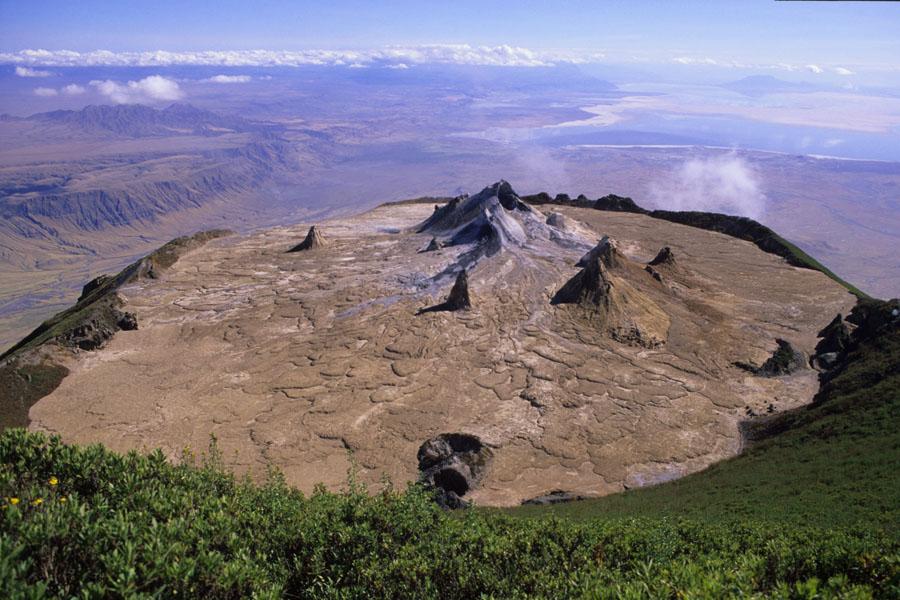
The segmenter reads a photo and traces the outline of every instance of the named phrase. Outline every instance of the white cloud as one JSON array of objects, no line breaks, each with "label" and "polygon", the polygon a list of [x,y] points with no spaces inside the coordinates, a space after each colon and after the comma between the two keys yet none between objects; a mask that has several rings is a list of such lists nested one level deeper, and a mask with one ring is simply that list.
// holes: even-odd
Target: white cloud
[{"label": "white cloud", "polygon": [[824,141],[823,145],[828,148],[835,147],[844,143],[844,139],[835,138],[831,138],[833,139],[828,139]]},{"label": "white cloud", "polygon": [[78,95],[83,94],[87,91],[85,87],[75,84],[70,84],[61,88],[62,93],[69,95]]},{"label": "white cloud", "polygon": [[[542,67],[563,64],[579,64],[604,61],[606,57],[603,53],[586,50],[537,50],[511,45],[481,46],[466,44],[433,44],[412,46],[393,46],[361,50],[253,50],[172,52],[163,50],[136,52],[114,52],[105,50],[85,51],[29,49],[14,52],[0,53],[0,64],[10,64],[26,70],[36,66],[55,67],[115,66],[130,67],[162,67],[190,65],[220,67],[292,67],[308,65],[337,66],[348,67],[435,64],[450,64],[515,67]],[[725,57],[675,55],[669,59],[675,64],[727,68],[756,68],[787,71],[809,70],[814,73],[831,72],[845,75],[850,74],[846,68],[819,64],[751,63]],[[633,57],[637,62],[646,62],[647,58]]]},{"label": "white cloud", "polygon": [[707,57],[700,58],[692,57],[682,56],[673,58],[673,62],[684,65],[702,65],[715,66],[721,64],[714,59]]},{"label": "white cloud", "polygon": [[251,76],[245,75],[227,75],[221,74],[202,80],[204,82],[225,84],[236,83],[246,83],[251,81]]},{"label": "white cloud", "polygon": [[58,95],[58,91],[54,88],[42,87],[38,87],[33,90],[34,94],[41,97],[52,97]]},{"label": "white cloud", "polygon": [[672,172],[650,185],[650,196],[655,205],[663,209],[713,211],[759,218],[765,213],[766,197],[762,191],[758,176],[749,164],[734,154],[718,157],[688,160]]},{"label": "white cloud", "polygon": [[152,75],[138,81],[130,81],[124,84],[109,80],[94,80],[89,83],[102,94],[106,96],[115,103],[122,104],[161,101],[174,101],[183,97],[183,93],[176,81],[158,75]]},{"label": "white cloud", "polygon": [[757,69],[792,72],[807,71],[816,74],[822,74],[828,72],[832,72],[836,74],[846,76],[856,74],[845,67],[814,64],[794,64],[782,62],[778,63],[749,63],[719,58],[687,56],[677,56],[671,58],[671,62],[682,65],[695,66],[703,66],[744,69]]},{"label": "white cloud", "polygon": [[15,69],[15,74],[20,77],[33,78],[40,78],[52,76],[54,74],[48,71],[33,69],[28,67],[16,66]]},{"label": "white cloud", "polygon": [[405,70],[410,68],[408,64],[402,63],[396,63],[398,64],[393,64],[387,65],[387,68],[392,69]]},{"label": "white cloud", "polygon": [[356,51],[352,50],[249,50],[181,52],[158,51],[142,52],[113,52],[102,50],[88,52],[36,50],[32,49],[9,53],[0,53],[0,62],[20,65],[69,66],[164,66],[195,65],[241,67],[293,66],[311,65],[404,64],[410,65],[432,63],[527,67],[532,66],[548,66],[560,63],[579,63],[597,59],[603,56],[596,53],[585,54],[573,52],[535,51],[522,47],[506,45],[490,46],[475,46],[467,44],[435,44],[418,46],[394,46],[378,49]]}]

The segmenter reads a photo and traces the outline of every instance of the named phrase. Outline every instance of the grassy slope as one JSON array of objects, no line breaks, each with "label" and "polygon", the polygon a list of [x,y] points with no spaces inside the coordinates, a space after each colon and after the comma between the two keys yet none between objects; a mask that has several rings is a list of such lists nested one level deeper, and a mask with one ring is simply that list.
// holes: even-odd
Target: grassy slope
[{"label": "grassy slope", "polygon": [[813,406],[782,416],[768,428],[779,433],[752,446],[744,454],[677,481],[594,500],[545,508],[523,507],[510,511],[517,516],[555,515],[579,518],[623,516],[680,516],[708,521],[748,520],[799,522],[823,526],[859,526],[893,528],[900,522],[900,346],[900,328],[895,324],[873,339],[863,343],[850,356],[846,369],[825,385]]}]

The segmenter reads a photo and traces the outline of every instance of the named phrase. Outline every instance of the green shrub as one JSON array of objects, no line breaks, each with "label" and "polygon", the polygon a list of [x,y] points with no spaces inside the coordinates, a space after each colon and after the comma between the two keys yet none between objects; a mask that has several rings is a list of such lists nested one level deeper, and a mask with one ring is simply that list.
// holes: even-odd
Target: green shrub
[{"label": "green shrub", "polygon": [[448,514],[438,509],[427,493],[416,486],[400,493],[389,488],[374,496],[353,484],[341,495],[318,490],[308,497],[288,487],[276,473],[261,485],[236,479],[218,468],[214,456],[200,467],[169,464],[161,453],[118,455],[99,446],[79,447],[13,428],[0,435],[0,596],[7,598],[69,597],[306,598],[444,598],[605,597],[628,598],[753,596],[761,594],[787,598],[887,596],[898,593],[898,540],[883,533],[761,523],[713,524],[661,518],[574,521],[555,518],[521,519],[475,511]]}]

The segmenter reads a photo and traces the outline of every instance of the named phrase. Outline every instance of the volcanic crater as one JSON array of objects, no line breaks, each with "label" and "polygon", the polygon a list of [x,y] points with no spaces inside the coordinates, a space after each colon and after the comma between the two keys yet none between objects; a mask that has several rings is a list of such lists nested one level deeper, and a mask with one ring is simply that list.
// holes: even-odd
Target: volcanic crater
[{"label": "volcanic crater", "polygon": [[136,315],[140,328],[119,332],[100,350],[71,352],[64,360],[69,376],[30,409],[31,428],[57,433],[70,443],[101,442],[115,450],[161,448],[174,459],[188,446],[204,450],[214,434],[226,465],[262,477],[270,464],[282,469],[288,482],[308,492],[319,482],[336,489],[345,485],[349,471],[376,490],[386,476],[398,484],[424,478],[450,499],[508,506],[548,494],[601,495],[683,476],[741,451],[740,422],[748,411],[787,410],[809,402],[818,387],[817,372],[805,366],[784,376],[762,376],[736,365],[766,363],[783,341],[811,355],[819,331],[854,305],[854,296],[821,272],[792,266],[746,241],[644,215],[567,206],[531,206],[503,180],[474,195],[457,197],[444,204],[396,203],[350,218],[215,239],[183,256],[157,279],[141,280],[119,289],[124,311]]}]

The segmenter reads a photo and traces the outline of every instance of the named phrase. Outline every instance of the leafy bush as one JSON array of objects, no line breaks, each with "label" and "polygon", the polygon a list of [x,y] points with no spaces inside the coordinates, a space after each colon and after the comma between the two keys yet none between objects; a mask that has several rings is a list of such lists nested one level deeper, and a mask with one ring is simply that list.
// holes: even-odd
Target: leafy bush
[{"label": "leafy bush", "polygon": [[425,491],[415,486],[402,493],[389,488],[374,496],[353,484],[341,495],[320,490],[307,497],[286,485],[276,472],[262,485],[236,479],[220,469],[214,452],[201,466],[169,464],[161,453],[118,455],[99,446],[77,447],[18,428],[0,434],[0,596],[7,598],[69,597],[330,598],[716,597],[763,594],[788,598],[890,596],[898,592],[898,540],[883,533],[772,524],[709,524],[670,519],[565,520],[556,518],[518,519],[477,511],[443,513]]}]

